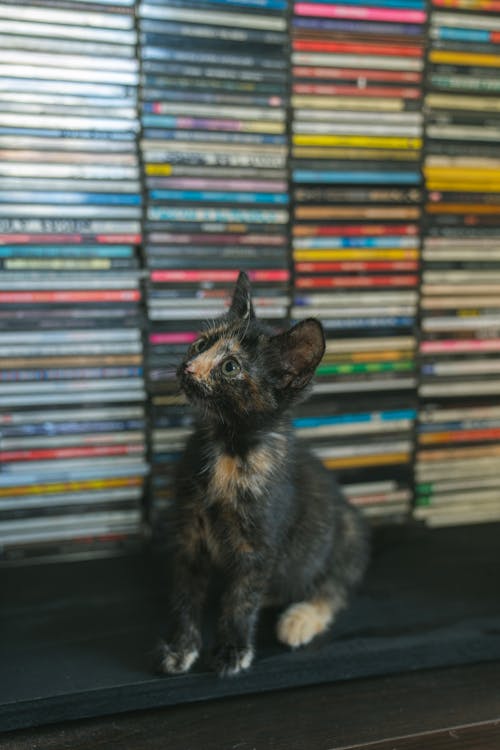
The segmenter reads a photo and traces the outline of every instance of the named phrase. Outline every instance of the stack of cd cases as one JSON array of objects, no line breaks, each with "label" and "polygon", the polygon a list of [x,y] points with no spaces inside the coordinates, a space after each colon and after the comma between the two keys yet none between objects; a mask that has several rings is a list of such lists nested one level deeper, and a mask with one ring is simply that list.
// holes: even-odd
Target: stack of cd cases
[{"label": "stack of cd cases", "polygon": [[421,107],[426,13],[423,0],[350,0],[337,4],[320,1],[295,3],[292,24],[292,186],[294,199],[293,252],[295,283],[292,316],[295,321],[313,315],[321,318],[327,334],[326,356],[318,369],[313,401],[304,406],[295,426],[308,438],[327,467],[337,471],[348,495],[371,517],[385,521],[402,519],[410,508],[412,443],[415,414],[416,367],[415,362],[421,186],[420,159],[423,127]]},{"label": "stack of cd cases", "polygon": [[416,517],[434,525],[500,520],[498,464],[500,455],[500,17],[496,0],[432,0],[430,17],[422,0],[251,0],[0,0],[0,561],[42,555],[113,553],[134,546],[142,535],[143,486],[151,463],[149,522],[160,533],[171,498],[171,471],[192,428],[192,417],[174,376],[180,359],[205,323],[224,312],[240,269],[251,278],[257,315],[278,328],[311,316],[322,319],[327,337],[325,358],[318,369],[312,398],[297,410],[295,426],[328,468],[336,472],[348,496],[376,523],[407,519],[416,485]]},{"label": "stack of cd cases", "polygon": [[427,139],[424,169],[427,189],[427,227],[423,254],[421,372],[420,392],[422,407],[419,425],[417,463],[417,517],[426,519],[430,525],[481,522],[500,519],[500,377],[500,21],[498,4],[474,0],[457,0],[451,5],[441,0],[434,1],[430,21],[430,42],[428,58]]},{"label": "stack of cd cases", "polygon": [[289,309],[287,129],[286,114],[287,80],[287,0],[148,0],[139,4],[142,110],[142,145],[146,190],[144,253],[148,274],[147,304],[150,324],[148,358],[149,389],[152,394],[152,525],[159,530],[163,512],[169,504],[171,468],[190,428],[191,416],[178,393],[175,372],[179,360],[205,321],[223,314],[239,270],[246,270],[252,282],[256,312],[260,317],[280,327]]},{"label": "stack of cd cases", "polygon": [[0,417],[0,559],[11,561],[42,555],[82,555],[115,553],[136,544],[141,532],[141,498],[146,465],[141,296],[137,247],[141,239],[141,201],[136,141],[138,64],[135,59],[134,0],[77,0],[30,0],[22,3],[0,2]]}]

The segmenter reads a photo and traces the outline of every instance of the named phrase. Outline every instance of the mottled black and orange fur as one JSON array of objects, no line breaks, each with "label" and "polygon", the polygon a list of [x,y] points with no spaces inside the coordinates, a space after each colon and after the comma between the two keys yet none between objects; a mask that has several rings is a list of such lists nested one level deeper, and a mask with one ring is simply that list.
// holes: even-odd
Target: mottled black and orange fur
[{"label": "mottled black and orange fur", "polygon": [[255,319],[247,276],[241,273],[228,314],[207,327],[190,349],[178,372],[181,386],[198,413],[198,423],[180,462],[176,481],[172,632],[162,647],[161,670],[170,673],[187,672],[201,650],[201,621],[203,604],[211,575],[220,570],[226,582],[218,622],[215,667],[220,674],[234,674],[250,665],[254,651],[254,633],[260,609],[268,603],[287,606],[277,625],[278,638],[292,647],[303,645],[328,627],[362,577],[369,557],[366,528],[358,511],[347,503],[331,475],[295,436],[290,419],[290,408],[303,397],[326,347],[321,324],[314,319],[306,320],[280,335]]}]

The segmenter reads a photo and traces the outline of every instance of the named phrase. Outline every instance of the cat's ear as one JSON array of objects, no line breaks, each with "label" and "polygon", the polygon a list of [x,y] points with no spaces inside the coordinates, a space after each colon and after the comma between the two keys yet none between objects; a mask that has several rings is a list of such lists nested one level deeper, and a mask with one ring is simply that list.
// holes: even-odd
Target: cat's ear
[{"label": "cat's ear", "polygon": [[242,271],[239,275],[233,295],[232,301],[229,310],[229,314],[242,320],[246,320],[255,318],[255,314],[251,298],[251,287],[249,279],[246,273]]},{"label": "cat's ear", "polygon": [[317,319],[309,318],[297,324],[287,331],[271,338],[269,343],[270,363],[271,370],[276,378],[279,388],[297,392],[307,386],[323,356],[325,349],[325,339],[322,325]]}]

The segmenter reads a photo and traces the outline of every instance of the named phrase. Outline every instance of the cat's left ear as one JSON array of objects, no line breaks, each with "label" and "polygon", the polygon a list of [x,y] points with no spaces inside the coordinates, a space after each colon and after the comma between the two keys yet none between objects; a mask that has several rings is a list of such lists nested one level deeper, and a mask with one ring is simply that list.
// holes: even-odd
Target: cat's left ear
[{"label": "cat's left ear", "polygon": [[229,314],[242,320],[246,320],[255,318],[255,314],[251,298],[251,287],[249,279],[246,273],[242,271],[239,275],[233,295],[232,301],[229,310]]},{"label": "cat's left ear", "polygon": [[270,357],[269,365],[278,382],[278,387],[293,392],[298,392],[307,386],[323,356],[325,349],[325,339],[322,325],[317,319],[309,318],[297,324],[289,330],[271,338],[269,343],[270,347],[269,351]]}]

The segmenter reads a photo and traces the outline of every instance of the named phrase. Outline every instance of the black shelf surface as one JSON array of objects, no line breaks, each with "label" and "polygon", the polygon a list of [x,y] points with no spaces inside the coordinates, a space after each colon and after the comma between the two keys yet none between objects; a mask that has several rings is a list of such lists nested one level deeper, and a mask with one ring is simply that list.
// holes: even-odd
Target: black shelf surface
[{"label": "black shelf surface", "polygon": [[432,530],[417,528],[382,530],[375,535],[373,559],[368,577],[349,609],[340,615],[331,633],[307,648],[293,653],[280,646],[274,638],[275,612],[264,613],[259,631],[257,659],[248,673],[223,680],[210,672],[208,651],[188,676],[158,677],[153,673],[154,648],[165,627],[168,584],[165,561],[149,554],[132,558],[36,565],[0,570],[2,605],[0,620],[0,731],[66,720],[296,686],[500,659],[500,524]]}]

